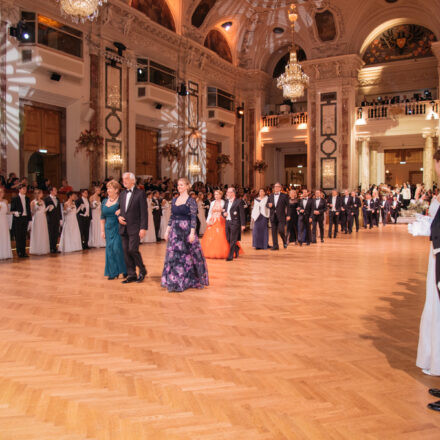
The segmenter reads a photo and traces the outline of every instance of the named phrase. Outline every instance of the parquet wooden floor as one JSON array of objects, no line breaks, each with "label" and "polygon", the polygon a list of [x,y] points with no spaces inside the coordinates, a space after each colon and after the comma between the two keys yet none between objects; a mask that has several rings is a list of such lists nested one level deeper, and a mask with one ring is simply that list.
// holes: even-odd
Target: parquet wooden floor
[{"label": "parquet wooden floor", "polygon": [[419,321],[424,301],[429,240],[408,236],[405,226],[393,225],[373,231],[365,231],[309,247],[292,247],[276,252],[251,250],[249,233],[244,240],[245,255],[235,262],[209,261],[210,288],[171,295],[159,286],[165,244],[142,245],[142,252],[150,274],[144,284],[126,285],[103,278],[104,250],[0,263],[0,440],[173,440],[390,439],[440,439],[440,415],[425,408],[433,399],[426,393],[429,386],[440,387],[440,378],[426,377],[415,366]]}]

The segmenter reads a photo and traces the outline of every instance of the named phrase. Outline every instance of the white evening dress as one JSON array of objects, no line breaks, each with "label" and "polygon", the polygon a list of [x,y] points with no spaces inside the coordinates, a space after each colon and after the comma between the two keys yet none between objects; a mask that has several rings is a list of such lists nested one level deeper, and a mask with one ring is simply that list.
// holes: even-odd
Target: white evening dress
[{"label": "white evening dress", "polygon": [[[416,365],[423,370],[427,374],[436,376],[440,376],[440,300],[436,285],[435,264],[435,256],[433,252],[432,243],[430,248],[426,288],[426,299],[424,309],[421,317],[419,339],[418,349]],[[434,197],[429,209],[429,217],[434,218],[440,205],[436,198]]]},{"label": "white evening dress", "polygon": [[46,213],[46,208],[45,203],[41,201],[39,206],[33,202],[31,208],[33,216],[30,237],[30,246],[29,253],[33,255],[42,255],[49,254],[50,250],[49,237],[48,227]]},{"label": "white evening dress", "polygon": [[12,253],[11,246],[9,225],[7,213],[8,211],[8,205],[6,201],[2,201],[0,204],[0,260],[12,258]]},{"label": "white evening dress", "polygon": [[204,205],[202,201],[198,200],[197,202],[198,210],[197,216],[199,220],[200,224],[199,235],[204,235],[205,232],[207,227],[205,211]]},{"label": "white evening dress", "polygon": [[76,210],[77,212],[76,206],[72,206],[74,207],[68,208],[64,211],[64,220],[63,227],[60,239],[59,250],[64,253],[78,251],[82,250],[82,245],[80,232],[77,217]]},{"label": "white evening dress", "polygon": [[148,228],[146,233],[142,242],[145,243],[153,243],[157,242],[154,223],[153,215],[152,210],[152,201],[149,199],[147,199],[148,219]]},{"label": "white evening dress", "polygon": [[165,239],[165,235],[170,217],[171,213],[171,203],[165,200],[165,203],[163,203],[162,208],[162,213],[160,227],[159,234],[159,238],[164,239]]},{"label": "white evening dress", "polygon": [[89,241],[88,243],[89,247],[97,248],[106,247],[105,239],[102,238],[101,231],[101,202],[94,201],[90,203],[92,217],[90,227]]}]

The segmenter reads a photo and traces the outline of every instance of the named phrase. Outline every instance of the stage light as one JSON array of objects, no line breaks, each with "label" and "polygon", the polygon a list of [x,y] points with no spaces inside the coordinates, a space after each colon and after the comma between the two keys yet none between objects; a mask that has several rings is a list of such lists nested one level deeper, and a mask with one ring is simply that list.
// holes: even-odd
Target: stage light
[{"label": "stage light", "polygon": [[225,30],[226,31],[228,31],[232,26],[232,22],[228,21],[229,22],[226,22],[221,25]]},{"label": "stage light", "polygon": [[241,119],[242,118],[244,117],[244,106],[241,106],[237,107],[236,111],[237,117]]}]

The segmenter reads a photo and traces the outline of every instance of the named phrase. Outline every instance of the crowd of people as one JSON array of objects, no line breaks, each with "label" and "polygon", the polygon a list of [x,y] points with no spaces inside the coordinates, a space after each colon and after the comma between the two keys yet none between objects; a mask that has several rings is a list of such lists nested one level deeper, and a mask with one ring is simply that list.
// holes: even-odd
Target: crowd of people
[{"label": "crowd of people", "polygon": [[[401,186],[391,187],[387,185],[372,186],[367,192],[358,190],[326,193],[320,190],[312,192],[304,188],[296,189],[278,184],[257,190],[237,186],[232,187],[238,203],[237,210],[241,227],[252,229],[252,245],[257,249],[279,249],[278,236],[285,248],[291,243],[301,246],[325,241],[325,224],[328,224],[327,235],[329,239],[336,238],[339,233],[350,234],[362,227],[371,229],[392,222],[396,223],[402,209],[407,209],[412,199],[429,202],[438,189],[426,191],[422,185],[415,186],[405,183]],[[110,178],[101,183],[94,182],[91,194],[87,188],[75,193],[65,179],[61,188],[49,186],[46,194],[40,189],[28,184],[26,179],[18,179],[18,185],[13,188],[10,184],[16,180],[12,172],[7,179],[0,179],[7,184],[0,188],[0,226],[2,241],[0,259],[12,258],[11,239],[15,239],[18,258],[28,258],[26,250],[27,237],[29,232],[29,254],[40,255],[72,252],[107,246],[102,231],[103,210],[102,204],[108,197]],[[229,187],[225,185],[212,185],[196,182],[189,189],[189,197],[194,200],[196,208],[195,234],[203,238],[202,247],[206,258],[231,258],[229,243],[226,239],[226,223],[223,215]],[[138,178],[134,186],[145,193],[148,225],[141,243],[154,243],[164,240],[171,215],[172,201],[178,194],[178,182],[168,178],[143,180]],[[5,190],[18,192],[9,206],[5,198]],[[240,234],[235,234],[238,238],[233,254],[238,256],[242,251],[239,241]],[[12,215],[12,226],[7,219],[7,215]],[[63,194],[64,204],[59,200],[59,194]],[[272,238],[270,244],[269,235],[270,229]],[[122,187],[122,177],[118,184]],[[33,198],[27,197],[31,191]]]}]

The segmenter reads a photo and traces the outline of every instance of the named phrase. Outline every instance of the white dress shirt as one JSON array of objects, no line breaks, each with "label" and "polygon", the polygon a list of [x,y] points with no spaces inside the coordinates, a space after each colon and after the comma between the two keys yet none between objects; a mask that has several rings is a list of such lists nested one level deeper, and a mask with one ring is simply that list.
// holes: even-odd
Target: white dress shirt
[{"label": "white dress shirt", "polygon": [[320,208],[319,207],[320,201],[322,199],[318,198],[316,200],[316,209]]},{"label": "white dress shirt", "polygon": [[127,189],[126,200],[125,211],[129,210],[128,209],[129,204],[132,194],[133,188],[129,189]]},{"label": "white dress shirt", "polygon": [[230,212],[233,204],[235,200],[235,198],[233,199],[229,199],[228,204],[227,214],[227,218],[226,219],[230,221],[231,219],[231,217]]},{"label": "white dress shirt", "polygon": [[22,194],[19,194],[20,199],[22,204],[23,210],[22,216],[24,217],[27,216],[26,203],[26,196]]},{"label": "white dress shirt", "polygon": [[335,212],[336,210],[336,206],[337,196],[332,196],[332,211]]},{"label": "white dress shirt", "polygon": [[303,201],[303,208],[305,209],[307,205],[308,199],[309,198],[304,198]]},{"label": "white dress shirt", "polygon": [[345,196],[345,205],[349,204],[348,203],[348,201],[349,197],[347,196]]},{"label": "white dress shirt", "polygon": [[275,193],[274,196],[274,205],[276,208],[280,195],[280,193]]},{"label": "white dress shirt", "polygon": [[51,198],[53,202],[55,207],[57,207],[58,202],[56,197],[55,197],[52,195],[50,195],[50,199]]}]

